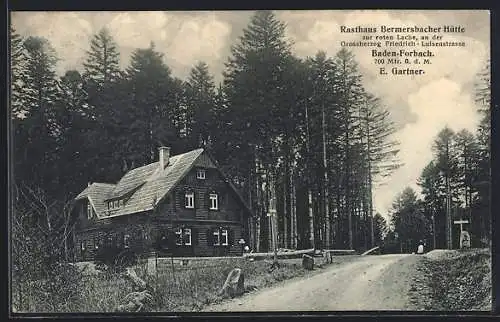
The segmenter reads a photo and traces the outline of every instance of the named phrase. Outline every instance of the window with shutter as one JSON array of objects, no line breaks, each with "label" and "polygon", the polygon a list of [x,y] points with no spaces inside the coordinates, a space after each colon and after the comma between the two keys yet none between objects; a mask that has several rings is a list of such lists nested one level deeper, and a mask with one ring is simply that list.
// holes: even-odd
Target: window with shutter
[{"label": "window with shutter", "polygon": [[176,238],[176,245],[182,245],[182,228],[177,228],[175,232]]},{"label": "window with shutter", "polygon": [[176,241],[176,245],[181,246],[181,245],[190,246],[192,245],[192,232],[191,228],[177,228],[175,231]]},{"label": "window with shutter", "polygon": [[207,228],[206,235],[207,241],[207,245],[212,246],[213,246],[214,241],[213,234],[212,230],[208,229]]},{"label": "window with shutter", "polygon": [[213,237],[212,242],[213,240],[213,245],[216,246],[220,245],[220,233],[219,229],[215,229],[217,230],[214,230],[212,235]]},{"label": "window with shutter", "polygon": [[230,241],[230,233],[228,229],[223,228],[219,227],[214,229],[211,234],[212,240],[210,244],[214,246],[228,246]]},{"label": "window with shutter", "polygon": [[199,238],[197,229],[193,228],[192,227],[191,232],[192,244],[194,245],[198,245],[199,243]]}]

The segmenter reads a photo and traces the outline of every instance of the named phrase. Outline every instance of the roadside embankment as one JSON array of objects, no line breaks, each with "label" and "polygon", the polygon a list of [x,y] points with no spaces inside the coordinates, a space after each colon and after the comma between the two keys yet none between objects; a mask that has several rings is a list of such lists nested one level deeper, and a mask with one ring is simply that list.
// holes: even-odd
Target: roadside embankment
[{"label": "roadside embankment", "polygon": [[472,249],[470,250],[434,250],[424,255],[417,265],[412,287],[410,291],[412,300],[419,310],[469,311],[490,311],[492,303],[491,258],[491,251],[487,249]]}]

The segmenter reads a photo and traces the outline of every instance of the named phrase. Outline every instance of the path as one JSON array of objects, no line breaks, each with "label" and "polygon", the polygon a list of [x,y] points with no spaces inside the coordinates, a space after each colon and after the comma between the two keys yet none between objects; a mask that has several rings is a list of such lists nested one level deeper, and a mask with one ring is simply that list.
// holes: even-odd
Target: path
[{"label": "path", "polygon": [[359,257],[356,261],[327,268],[325,272],[303,279],[296,279],[261,291],[205,308],[205,311],[335,311],[366,310],[412,310],[407,294],[411,284],[411,278],[416,261],[420,260],[419,255],[398,255],[372,255]]}]

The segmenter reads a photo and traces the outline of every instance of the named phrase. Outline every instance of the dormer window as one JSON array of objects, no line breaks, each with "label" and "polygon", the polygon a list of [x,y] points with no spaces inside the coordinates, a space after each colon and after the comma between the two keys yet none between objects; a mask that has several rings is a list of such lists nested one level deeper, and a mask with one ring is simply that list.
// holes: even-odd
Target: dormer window
[{"label": "dormer window", "polygon": [[206,179],[206,173],[204,169],[198,169],[197,172],[197,179],[203,180]]},{"label": "dormer window", "polygon": [[108,201],[107,203],[107,207],[108,209],[112,209],[119,208],[119,207],[124,205],[124,201],[120,200],[115,200],[113,201]]}]

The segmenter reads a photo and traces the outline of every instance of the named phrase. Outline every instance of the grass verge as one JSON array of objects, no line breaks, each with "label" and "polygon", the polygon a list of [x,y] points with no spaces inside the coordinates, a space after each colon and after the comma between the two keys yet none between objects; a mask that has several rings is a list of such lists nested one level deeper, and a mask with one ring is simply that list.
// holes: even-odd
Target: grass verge
[{"label": "grass verge", "polygon": [[425,256],[417,263],[417,271],[413,279],[413,284],[410,291],[413,304],[420,310],[469,311],[491,311],[491,289],[492,285],[491,278],[491,254],[489,249],[441,252],[439,256]]},{"label": "grass verge", "polygon": [[[142,311],[153,312],[193,312],[200,311],[208,305],[220,302],[224,299],[217,294],[224,282],[229,272],[234,268],[241,268],[244,274],[245,286],[245,292],[252,292],[292,278],[308,276],[322,272],[328,266],[336,265],[354,260],[358,256],[339,256],[332,258],[332,264],[324,264],[322,258],[315,258],[315,268],[312,272],[302,268],[301,259],[279,259],[279,268],[270,270],[272,261],[267,260],[251,261],[240,258],[231,258],[220,260],[207,261],[202,265],[173,268],[164,266],[158,270],[158,274],[147,274],[147,265],[137,265],[136,274],[151,286],[150,292],[153,299],[146,304]],[[35,305],[41,297],[31,297],[30,301],[38,308],[36,312],[115,312],[118,306],[129,293],[135,291],[132,283],[120,273],[111,270],[90,275],[80,276],[78,283],[61,284],[62,288],[72,287],[75,291],[69,306],[56,304],[49,306]]]}]

